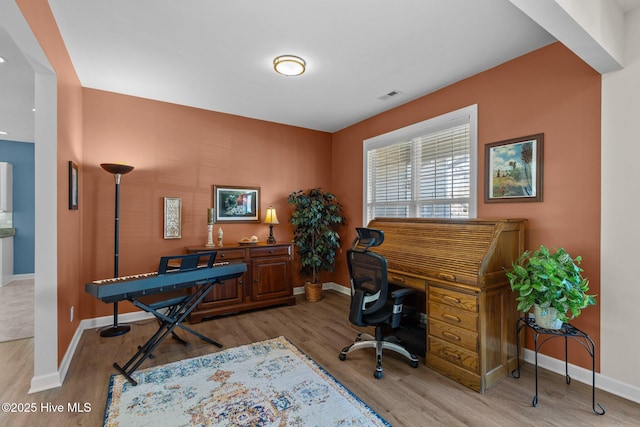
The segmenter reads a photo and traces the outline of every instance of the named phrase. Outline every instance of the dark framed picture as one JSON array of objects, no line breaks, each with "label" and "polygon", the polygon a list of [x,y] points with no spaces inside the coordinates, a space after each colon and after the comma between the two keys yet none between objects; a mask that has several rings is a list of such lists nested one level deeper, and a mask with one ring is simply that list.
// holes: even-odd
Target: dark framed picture
[{"label": "dark framed picture", "polygon": [[260,222],[260,187],[252,187],[213,185],[213,191],[215,218],[215,222]]},{"label": "dark framed picture", "polygon": [[488,203],[497,202],[541,202],[543,194],[543,147],[544,133],[496,142],[485,145],[485,188],[484,201]]},{"label": "dark framed picture", "polygon": [[79,183],[79,176],[78,165],[71,161],[69,161],[69,210],[77,210],[79,201],[78,187]]}]

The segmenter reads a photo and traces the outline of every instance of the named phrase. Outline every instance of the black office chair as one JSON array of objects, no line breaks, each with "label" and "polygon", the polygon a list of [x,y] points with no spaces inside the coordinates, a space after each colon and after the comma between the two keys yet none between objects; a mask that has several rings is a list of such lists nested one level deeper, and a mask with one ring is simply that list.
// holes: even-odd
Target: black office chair
[{"label": "black office chair", "polygon": [[379,245],[384,241],[384,234],[382,230],[363,228],[356,228],[357,236],[352,244],[352,248],[347,251],[347,259],[351,283],[351,292],[352,296],[349,316],[349,320],[355,325],[362,327],[375,326],[375,337],[364,333],[358,334],[354,343],[342,350],[339,356],[340,360],[345,360],[348,353],[363,348],[376,348],[377,365],[373,376],[378,379],[382,377],[382,351],[386,349],[394,351],[408,358],[412,367],[417,368],[419,359],[400,344],[396,337],[383,337],[384,329],[389,327],[394,329],[399,327],[402,316],[403,298],[416,291],[412,289],[402,288],[392,292],[388,300],[389,288],[387,277],[387,261],[382,255],[368,250]]}]

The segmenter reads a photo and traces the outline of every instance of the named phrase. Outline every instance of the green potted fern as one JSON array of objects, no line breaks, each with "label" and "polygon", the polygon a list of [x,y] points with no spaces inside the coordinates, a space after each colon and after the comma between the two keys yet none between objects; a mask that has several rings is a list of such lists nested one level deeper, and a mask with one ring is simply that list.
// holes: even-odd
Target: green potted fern
[{"label": "green potted fern", "polygon": [[307,191],[301,190],[291,193],[288,197],[288,202],[294,208],[289,222],[294,226],[294,241],[303,271],[311,275],[311,281],[305,285],[305,293],[308,300],[317,302],[321,297],[322,284],[318,282],[318,275],[321,270],[334,272],[336,252],[340,245],[340,237],[335,228],[345,222],[342,212],[342,208],[335,195],[329,192],[325,192],[319,188],[314,188]]},{"label": "green potted fern", "polygon": [[582,270],[579,266],[582,260],[580,256],[574,259],[562,247],[553,253],[544,245],[534,252],[526,251],[512,264],[513,269],[506,273],[513,291],[517,292],[518,310],[527,313],[533,306],[536,324],[542,327],[550,329],[561,329],[562,324],[580,315],[582,310],[588,306],[596,303],[595,296],[586,294],[589,290],[589,282],[587,278],[582,277]]}]

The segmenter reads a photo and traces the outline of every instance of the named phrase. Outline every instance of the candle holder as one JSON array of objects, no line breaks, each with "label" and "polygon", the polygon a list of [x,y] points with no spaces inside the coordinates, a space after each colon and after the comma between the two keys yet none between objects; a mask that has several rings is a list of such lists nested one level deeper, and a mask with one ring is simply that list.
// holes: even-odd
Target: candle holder
[{"label": "candle holder", "polygon": [[208,247],[214,247],[215,245],[213,241],[213,224],[211,223],[209,224],[208,225],[208,235],[207,242],[205,246]]}]

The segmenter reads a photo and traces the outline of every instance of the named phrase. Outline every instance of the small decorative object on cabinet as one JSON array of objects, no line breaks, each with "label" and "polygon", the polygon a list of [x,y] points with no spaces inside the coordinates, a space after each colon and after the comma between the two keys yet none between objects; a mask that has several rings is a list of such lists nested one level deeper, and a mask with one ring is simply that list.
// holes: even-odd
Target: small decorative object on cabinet
[{"label": "small decorative object on cabinet", "polygon": [[[334,272],[336,251],[340,246],[340,237],[335,228],[345,222],[342,213],[342,208],[335,195],[329,192],[325,192],[318,188],[315,188],[307,191],[301,190],[291,193],[288,197],[288,203],[294,207],[290,221],[294,228],[294,242],[298,252],[303,272],[311,275],[311,284],[317,284],[319,269]],[[320,299],[313,295],[308,295],[307,290],[312,288],[305,285],[305,293],[308,301],[316,301]]]},{"label": "small decorative object on cabinet", "polygon": [[[197,323],[207,318],[232,313],[284,304],[295,305],[291,277],[291,264],[293,247],[291,243],[278,243],[270,245],[261,243],[254,245],[246,245],[234,244],[216,248],[217,253],[216,262],[246,263],[247,271],[239,278],[225,281],[221,284],[214,286],[203,302],[198,305],[192,312],[190,316],[190,323]],[[186,248],[187,253],[207,252],[212,250],[204,246]]]},{"label": "small decorative object on cabinet", "polygon": [[[517,301],[519,310],[526,313],[534,306],[536,323],[541,327],[549,329],[559,329],[566,322],[580,315],[581,310],[596,303],[595,297],[587,294],[589,290],[589,280],[582,277],[582,270],[579,266],[582,260],[580,256],[573,259],[562,247],[552,254],[546,246],[541,246],[534,252],[526,251],[512,264],[513,270],[506,273],[513,291],[518,293]],[[556,311],[557,319],[550,316]]]}]

